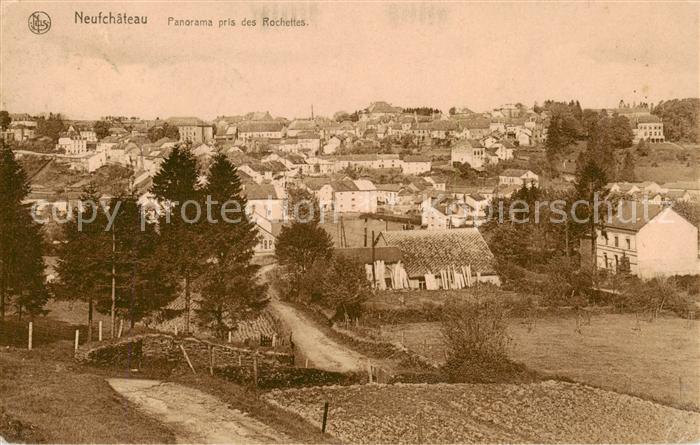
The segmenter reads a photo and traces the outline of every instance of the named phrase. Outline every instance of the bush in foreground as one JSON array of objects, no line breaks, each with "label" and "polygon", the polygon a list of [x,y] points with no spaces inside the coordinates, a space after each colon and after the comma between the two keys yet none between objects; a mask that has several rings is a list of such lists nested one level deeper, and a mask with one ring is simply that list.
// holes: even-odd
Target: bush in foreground
[{"label": "bush in foreground", "polygon": [[510,341],[507,331],[507,309],[498,301],[488,300],[469,302],[451,300],[446,303],[442,324],[442,330],[447,346],[447,359],[442,371],[451,382],[489,383],[537,380],[536,375],[521,364],[514,363],[507,357],[507,351]]}]

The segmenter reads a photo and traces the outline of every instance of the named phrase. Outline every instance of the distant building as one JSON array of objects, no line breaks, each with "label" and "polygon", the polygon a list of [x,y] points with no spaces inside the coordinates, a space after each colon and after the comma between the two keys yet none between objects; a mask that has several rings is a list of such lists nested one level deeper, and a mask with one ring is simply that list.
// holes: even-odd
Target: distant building
[{"label": "distant building", "polygon": [[484,167],[486,155],[486,149],[480,141],[472,139],[474,140],[467,140],[458,142],[451,150],[451,162],[453,165],[456,163],[468,164],[472,169],[480,170]]},{"label": "distant building", "polygon": [[238,137],[245,142],[254,139],[281,139],[284,135],[285,126],[283,122],[277,121],[245,121],[238,124]]},{"label": "distant building", "polygon": [[630,118],[629,118],[633,133],[633,143],[637,143],[642,140],[653,143],[658,143],[665,142],[663,123],[660,117],[650,114]]},{"label": "distant building", "polygon": [[432,164],[430,156],[414,155],[412,156],[407,156],[403,159],[402,166],[402,172],[407,175],[419,175],[430,171]]},{"label": "distant building", "polygon": [[168,124],[176,126],[178,129],[181,142],[188,142],[198,144],[212,140],[214,137],[213,128],[212,124],[207,123],[196,117],[172,117],[167,120]]},{"label": "distant building", "polygon": [[351,180],[347,179],[342,181],[338,181],[331,183],[334,211],[341,213],[376,213],[377,209],[377,189],[371,181],[367,180]]},{"label": "distant building", "polygon": [[531,186],[532,184],[537,185],[539,180],[539,176],[530,170],[514,169],[507,169],[499,174],[499,185],[515,185],[519,187],[523,185]]}]

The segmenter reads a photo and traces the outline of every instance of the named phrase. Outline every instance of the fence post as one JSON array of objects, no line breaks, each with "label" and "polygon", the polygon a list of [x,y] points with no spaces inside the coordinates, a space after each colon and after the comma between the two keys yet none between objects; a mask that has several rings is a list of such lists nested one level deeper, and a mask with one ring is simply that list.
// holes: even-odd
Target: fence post
[{"label": "fence post", "polygon": [[98,323],[98,341],[100,341],[101,342],[103,338],[102,335],[102,330],[103,324],[101,320]]},{"label": "fence post", "polygon": [[120,318],[118,333],[118,338],[121,338],[123,329],[123,319]]},{"label": "fence post", "polygon": [[258,387],[258,369],[257,354],[253,356],[253,381],[255,390],[257,391]]},{"label": "fence post", "polygon": [[184,344],[179,344],[180,348],[187,362],[187,363],[194,374],[196,374],[196,372],[185,349],[183,345]]},{"label": "fence post", "polygon": [[28,327],[28,350],[30,350],[31,352],[33,345],[33,323],[34,322],[30,321]]},{"label": "fence post", "polygon": [[79,342],[79,331],[80,330],[76,329],[75,334],[74,349],[77,353]]},{"label": "fence post", "polygon": [[228,343],[231,343],[232,341],[232,333],[229,329],[228,334]]},{"label": "fence post", "polygon": [[422,444],[423,442],[423,420],[422,411],[423,410],[419,411],[418,422],[418,444]]},{"label": "fence post", "polygon": [[277,335],[275,334],[273,334],[272,339],[272,346],[273,348],[276,347],[277,341]]},{"label": "fence post", "polygon": [[214,355],[213,346],[210,346],[209,349],[209,363],[210,375],[214,375],[213,369],[214,365]]},{"label": "fence post", "polygon": [[322,430],[321,428],[322,433],[326,433],[327,419],[329,403],[330,402],[326,401],[324,403],[324,407],[322,423]]}]

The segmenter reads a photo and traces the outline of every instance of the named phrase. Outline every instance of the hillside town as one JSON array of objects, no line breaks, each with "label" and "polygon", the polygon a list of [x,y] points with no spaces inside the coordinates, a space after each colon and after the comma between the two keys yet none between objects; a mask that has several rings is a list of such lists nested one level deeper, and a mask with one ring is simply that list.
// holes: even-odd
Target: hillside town
[{"label": "hillside town", "polygon": [[[400,221],[402,227],[431,230],[438,229],[477,228],[488,221],[487,210],[493,199],[509,198],[524,186],[565,191],[576,187],[577,145],[550,169],[547,165],[547,134],[554,107],[527,107],[521,104],[506,104],[483,113],[455,107],[444,113],[432,108],[406,109],[379,100],[352,114],[340,111],[332,118],[311,115],[302,119],[275,118],[267,112],[253,112],[238,116],[220,116],[209,122],[196,117],[173,117],[161,120],[109,117],[96,121],[76,121],[61,117],[55,143],[50,137],[36,133],[38,125],[58,117],[8,113],[9,121],[1,136],[19,157],[37,165],[26,202],[49,212],[53,207],[67,211],[72,200],[77,200],[92,175],[108,171],[122,176],[122,186],[138,194],[139,203],[153,202],[152,179],[175,146],[185,146],[192,152],[204,175],[216,154],[223,154],[236,166],[250,213],[264,239],[256,248],[258,255],[274,255],[274,228],[289,221],[288,190],[298,188],[308,191],[319,201],[320,209],[338,223],[338,218]],[[675,202],[696,202],[700,197],[698,181],[609,181],[605,188],[611,195],[634,202],[645,202],[671,208]],[[682,149],[674,143],[665,143],[662,119],[652,113],[653,104],[628,104],[621,100],[617,107],[601,112],[624,119],[629,124],[634,146]],[[101,192],[103,198],[113,197],[121,192],[109,177]],[[65,172],[61,181],[51,183],[52,170]],[[360,245],[341,244],[337,247],[367,247],[366,240]],[[618,260],[611,258],[600,263],[606,268]],[[679,242],[689,246],[695,242],[691,236]]]},{"label": "hillside town", "polygon": [[700,86],[698,71],[700,7],[690,2],[236,2],[66,1],[0,3],[0,443],[145,444],[519,444],[700,443]]}]

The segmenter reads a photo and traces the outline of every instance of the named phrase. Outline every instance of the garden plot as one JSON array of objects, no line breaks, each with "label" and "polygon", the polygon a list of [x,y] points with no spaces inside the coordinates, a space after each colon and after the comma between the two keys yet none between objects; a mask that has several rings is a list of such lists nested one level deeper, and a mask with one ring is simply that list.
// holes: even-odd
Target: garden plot
[{"label": "garden plot", "polygon": [[628,396],[577,384],[549,381],[528,385],[466,384],[411,385],[407,384],[321,387],[271,392],[264,396],[266,401],[301,416],[317,427],[321,427],[324,401],[329,401],[327,432],[344,442],[359,443],[494,443],[498,442],[557,443],[648,443],[696,441],[699,437],[700,414],[676,409]]}]

